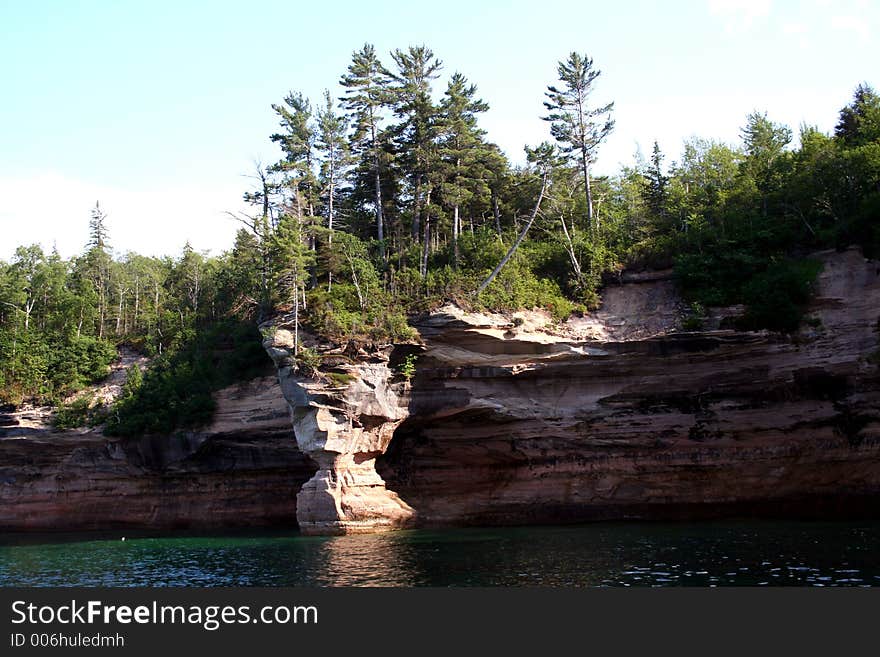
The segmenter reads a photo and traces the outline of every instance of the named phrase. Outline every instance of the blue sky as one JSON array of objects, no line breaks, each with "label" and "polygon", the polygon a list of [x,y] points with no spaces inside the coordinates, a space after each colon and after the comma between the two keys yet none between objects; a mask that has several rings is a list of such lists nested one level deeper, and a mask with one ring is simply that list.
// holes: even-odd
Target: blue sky
[{"label": "blue sky", "polygon": [[238,210],[255,161],[274,162],[279,156],[268,137],[277,127],[271,107],[290,90],[301,90],[316,101],[325,87],[340,96],[337,82],[355,49],[371,41],[389,64],[388,50],[424,42],[445,62],[444,73],[463,72],[492,106],[481,124],[514,161],[521,161],[522,146],[549,139],[548,125],[540,120],[544,88],[554,82],[556,62],[573,50],[590,55],[602,73],[596,84],[595,102],[615,101],[616,130],[600,151],[597,172],[612,173],[631,160],[638,145],[647,154],[655,137],[671,161],[678,157],[683,139],[695,135],[735,142],[746,115],[755,108],[796,129],[804,121],[828,132],[859,81],[878,86],[880,8],[877,3],[857,0],[699,0],[675,3],[562,1],[314,2],[145,2],[0,0],[0,258],[8,258],[17,244],[39,242],[68,256],[80,252],[86,239],[89,211],[97,199],[108,212],[113,247],[120,253],[130,249],[149,254],[176,254],[188,239],[196,249],[218,251],[230,245],[237,226],[224,212]]}]

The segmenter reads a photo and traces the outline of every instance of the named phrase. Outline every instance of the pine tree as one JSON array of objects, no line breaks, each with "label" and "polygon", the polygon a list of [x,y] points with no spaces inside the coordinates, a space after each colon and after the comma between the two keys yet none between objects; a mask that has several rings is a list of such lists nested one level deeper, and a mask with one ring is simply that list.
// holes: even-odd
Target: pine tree
[{"label": "pine tree", "polygon": [[[398,70],[392,76],[393,84],[391,88],[395,114],[403,120],[395,128],[396,149],[401,153],[410,178],[411,208],[412,221],[411,232],[413,240],[419,242],[422,226],[421,212],[430,204],[431,191],[429,177],[436,158],[434,139],[436,130],[437,109],[431,99],[431,82],[439,76],[442,64],[426,46],[414,46],[405,51],[395,50],[392,55]],[[425,219],[425,236],[430,233],[430,214]]]},{"label": "pine tree", "polygon": [[455,73],[449,83],[440,107],[441,119],[440,155],[445,163],[445,181],[441,187],[442,194],[453,211],[453,231],[454,265],[458,267],[459,255],[459,240],[461,233],[461,207],[473,197],[475,184],[486,179],[486,158],[480,158],[486,149],[483,139],[484,132],[477,126],[477,114],[489,110],[488,104],[476,97],[476,86],[468,83],[466,78],[460,73]]},{"label": "pine tree", "polygon": [[644,190],[645,200],[655,220],[665,220],[668,197],[669,177],[664,174],[662,164],[664,157],[656,140],[655,139],[653,146],[650,162],[645,171],[646,186]]},{"label": "pine tree", "polygon": [[854,93],[852,102],[840,111],[839,120],[835,128],[835,136],[846,148],[852,148],[880,140],[880,96],[868,84],[859,84]]},{"label": "pine tree", "polygon": [[347,123],[344,117],[336,113],[329,91],[324,91],[324,106],[317,114],[317,136],[316,149],[320,159],[320,183],[329,233],[329,239],[331,243],[336,212],[336,197],[347,170],[351,164],[351,157],[346,138]]},{"label": "pine tree", "polygon": [[314,169],[315,159],[316,130],[312,122],[312,110],[310,102],[300,93],[291,92],[285,97],[283,105],[272,105],[272,109],[279,115],[282,132],[271,135],[271,140],[279,145],[283,154],[283,159],[272,168],[283,174],[288,187],[292,189],[297,200],[306,204],[301,213],[312,218],[315,213],[317,182]]},{"label": "pine tree", "polygon": [[586,201],[588,226],[593,228],[594,212],[590,180],[590,169],[596,158],[598,147],[615,126],[611,114],[614,102],[594,108],[589,107],[589,99],[595,80],[602,72],[593,68],[593,59],[572,51],[567,61],[559,61],[557,71],[562,87],[548,86],[546,93],[548,100],[543,103],[550,113],[542,119],[551,122],[551,134],[561,146],[561,151],[577,162],[582,174]]},{"label": "pine tree", "polygon": [[98,201],[91,213],[89,225],[89,236],[88,249],[85,256],[87,264],[88,277],[92,284],[98,301],[98,337],[103,339],[109,296],[111,257],[109,252],[108,235],[106,224],[107,215],[101,210]]},{"label": "pine tree", "polygon": [[277,229],[272,237],[272,257],[274,281],[284,301],[292,305],[294,313],[294,355],[299,355],[299,336],[301,301],[304,295],[310,269],[314,264],[315,259],[314,252],[306,245],[309,241],[308,228],[302,219],[301,215],[289,213],[281,214]]},{"label": "pine tree", "polygon": [[383,267],[386,263],[385,224],[383,213],[381,141],[379,140],[382,109],[390,102],[388,87],[390,75],[376,55],[374,47],[370,44],[365,44],[361,50],[354,52],[347,72],[339,83],[346,88],[346,96],[342,101],[345,108],[353,113],[354,133],[351,140],[351,150],[369,161],[369,167],[372,172],[373,198],[379,254]]},{"label": "pine tree", "polygon": [[89,239],[88,246],[91,248],[97,248],[106,252],[109,248],[108,241],[108,231],[106,225],[107,214],[102,211],[98,200],[92,210],[89,225]]}]

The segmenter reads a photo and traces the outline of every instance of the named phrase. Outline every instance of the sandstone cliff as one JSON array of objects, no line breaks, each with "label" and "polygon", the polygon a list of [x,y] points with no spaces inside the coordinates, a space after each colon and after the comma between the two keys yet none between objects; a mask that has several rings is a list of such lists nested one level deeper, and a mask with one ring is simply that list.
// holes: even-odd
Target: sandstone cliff
[{"label": "sandstone cliff", "polygon": [[289,416],[274,375],[222,390],[217,394],[217,412],[212,426],[179,436],[147,437],[135,440],[105,437],[98,431],[55,431],[30,427],[6,429],[0,436],[0,531],[92,530],[122,528],[147,530],[278,526],[295,527],[295,494],[316,468],[298,449],[292,439]]},{"label": "sandstone cliff", "polygon": [[[708,517],[742,513],[876,513],[880,506],[880,355],[877,330],[880,313],[880,265],[850,250],[820,254],[824,267],[803,329],[795,336],[715,330],[687,333],[680,329],[681,306],[669,275],[634,276],[605,289],[601,311],[556,326],[539,312],[518,313],[513,317],[465,312],[449,305],[416,321],[420,344],[389,346],[368,352],[322,345],[321,372],[298,370],[291,355],[293,341],[282,316],[267,330],[264,344],[279,374],[220,391],[214,424],[183,436],[119,440],[91,431],[56,432],[24,427],[0,430],[0,530],[217,528],[297,525],[306,533],[366,532],[413,526],[559,522],[614,518]],[[407,355],[418,355],[416,375],[410,381],[400,374]],[[714,312],[711,325],[717,327],[732,309]]]},{"label": "sandstone cliff", "polygon": [[876,362],[880,311],[880,266],[853,250],[819,254],[824,264],[805,328],[794,337],[726,330],[681,332],[672,281],[659,275],[606,289],[601,312],[553,327],[538,313],[522,313],[515,317],[468,313],[449,305],[415,323],[422,337],[417,373],[410,385],[391,376],[401,348],[348,359],[326,352],[336,376],[305,376],[290,364],[291,337],[281,320],[265,345],[277,364],[299,446],[321,465],[317,475],[300,491],[298,516],[301,527],[315,533],[379,530],[415,524],[420,526],[570,521],[630,517],[706,516],[777,511],[863,510],[880,500],[880,381]]}]

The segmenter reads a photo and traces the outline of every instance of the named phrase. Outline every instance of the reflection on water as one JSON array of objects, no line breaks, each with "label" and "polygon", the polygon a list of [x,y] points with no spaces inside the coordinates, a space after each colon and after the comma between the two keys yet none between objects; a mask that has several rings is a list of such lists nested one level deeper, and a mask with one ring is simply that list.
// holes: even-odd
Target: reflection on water
[{"label": "reflection on water", "polygon": [[129,538],[84,536],[4,537],[0,550],[0,586],[575,586],[714,586],[735,585],[880,586],[880,523],[754,522],[714,523],[607,523],[568,527],[542,527],[399,532],[367,536],[307,537],[295,534],[209,537],[177,536]]}]

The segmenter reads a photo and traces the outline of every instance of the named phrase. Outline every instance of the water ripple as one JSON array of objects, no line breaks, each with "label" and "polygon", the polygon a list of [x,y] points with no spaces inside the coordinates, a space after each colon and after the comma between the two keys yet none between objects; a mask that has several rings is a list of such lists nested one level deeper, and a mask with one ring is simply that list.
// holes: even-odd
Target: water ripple
[{"label": "water ripple", "polygon": [[880,523],[747,522],[711,523],[604,523],[566,527],[541,527],[399,532],[369,536],[305,537],[295,533],[212,537],[184,536],[96,538],[92,536],[4,537],[0,549],[0,586],[569,586],[880,586]]}]

